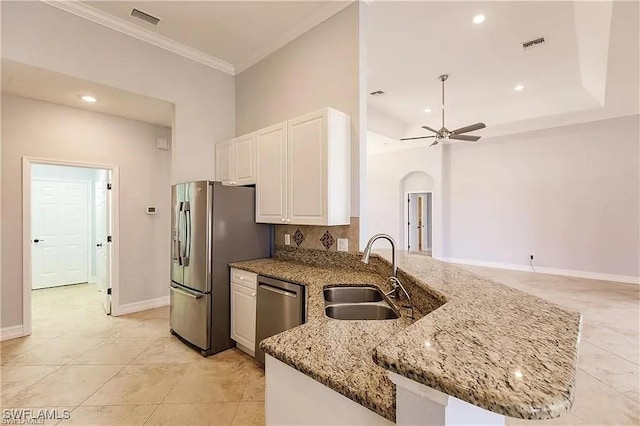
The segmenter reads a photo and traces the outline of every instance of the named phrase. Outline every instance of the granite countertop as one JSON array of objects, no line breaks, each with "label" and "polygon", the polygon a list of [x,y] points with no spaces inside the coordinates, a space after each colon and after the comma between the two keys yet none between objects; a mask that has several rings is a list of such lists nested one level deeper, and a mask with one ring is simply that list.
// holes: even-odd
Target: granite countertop
[{"label": "granite countertop", "polygon": [[[376,347],[373,352],[374,361],[389,370],[455,397],[494,412],[523,419],[545,419],[557,417],[571,408],[573,402],[581,320],[581,315],[534,296],[478,276],[455,266],[418,254],[399,252],[398,267],[431,291],[442,294],[447,300],[442,306]],[[383,252],[383,257],[390,259],[390,252]]]},{"label": "granite countertop", "polygon": [[385,369],[375,364],[371,356],[373,350],[379,343],[400,332],[414,321],[406,317],[405,308],[399,311],[404,315],[398,320],[364,321],[345,321],[331,319],[324,314],[323,287],[334,284],[373,284],[384,290],[390,289],[385,278],[377,273],[324,266],[311,266],[271,258],[232,263],[231,267],[245,270],[269,277],[307,286],[308,299],[306,323],[264,340],[260,347],[269,354],[334,390],[390,420],[395,422],[395,388]]},{"label": "granite countertop", "polygon": [[330,256],[319,262],[322,251],[301,257],[289,249],[281,259],[267,259],[234,263],[230,266],[275,278],[307,285],[309,298],[307,323],[264,340],[260,346],[269,354],[388,419],[395,421],[395,388],[386,375],[388,370],[470,403],[500,414],[523,419],[545,419],[558,417],[572,406],[575,387],[575,375],[581,318],[579,313],[568,311],[542,299],[478,276],[457,267],[420,254],[398,252],[399,277],[424,315],[415,322],[405,317],[397,320],[373,321],[336,321],[325,316],[322,289],[326,285],[342,283],[373,283],[386,290],[385,278],[390,272],[390,252],[382,252],[368,265],[362,265],[354,255]]}]

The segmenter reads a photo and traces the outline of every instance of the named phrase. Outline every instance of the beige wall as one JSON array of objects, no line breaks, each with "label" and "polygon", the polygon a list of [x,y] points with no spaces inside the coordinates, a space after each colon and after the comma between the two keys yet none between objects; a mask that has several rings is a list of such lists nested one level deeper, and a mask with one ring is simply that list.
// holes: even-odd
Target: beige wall
[{"label": "beige wall", "polygon": [[[155,145],[157,137],[170,137],[171,129],[160,126],[8,95],[2,95],[1,114],[2,161],[1,165],[2,207],[1,313],[0,324],[3,328],[22,324],[22,156],[116,165],[120,167],[120,304],[124,304],[168,296],[169,262],[171,155],[169,151],[158,150]],[[158,214],[154,216],[145,215],[146,205],[158,205]]]},{"label": "beige wall", "polygon": [[[534,254],[534,265],[545,268],[632,277],[640,276],[640,178],[639,115],[483,139],[478,144],[447,144],[442,154],[443,200],[443,258],[528,266],[529,255]],[[418,169],[435,177],[439,174],[437,163],[432,162],[437,153],[433,148],[421,147],[394,152],[370,155],[368,160],[369,208],[371,226],[401,239],[404,223],[401,202],[401,178]]]},{"label": "beige wall", "polygon": [[43,2],[29,1],[24,2],[1,2],[2,22],[1,45],[2,57],[22,63],[173,103],[175,107],[173,129],[173,182],[180,182],[214,178],[214,142],[234,136],[235,127],[235,76],[226,74],[51,6]]},{"label": "beige wall", "polygon": [[[359,47],[361,17],[361,5],[355,3],[332,17],[241,73],[236,78],[236,134],[240,135],[326,107],[332,107],[351,115],[352,142],[351,216],[358,217],[360,210],[360,137],[366,137],[359,130],[362,104],[360,98],[362,94],[359,85],[360,64],[363,60]],[[348,233],[345,229],[336,232],[350,237],[350,248],[357,248],[359,237],[357,221],[354,229]],[[277,237],[286,231],[278,225],[276,229],[276,244],[282,243]],[[307,228],[308,233],[314,235],[320,231]]]},{"label": "beige wall", "polygon": [[238,75],[236,79],[236,134],[240,135],[326,107],[333,107],[350,115],[352,120],[352,216],[358,216],[359,175],[359,134],[358,130],[359,116],[359,6],[356,2]]}]

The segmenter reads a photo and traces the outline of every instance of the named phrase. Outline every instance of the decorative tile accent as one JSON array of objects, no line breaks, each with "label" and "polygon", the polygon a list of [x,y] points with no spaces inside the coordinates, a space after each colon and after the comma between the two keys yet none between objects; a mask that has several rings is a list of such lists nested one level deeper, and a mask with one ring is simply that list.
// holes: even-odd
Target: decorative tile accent
[{"label": "decorative tile accent", "polygon": [[294,241],[298,247],[301,245],[305,238],[299,228],[295,231],[295,232],[292,237]]},{"label": "decorative tile accent", "polygon": [[327,230],[323,235],[320,240],[325,248],[328,250],[332,247],[335,242],[335,240],[331,233]]}]

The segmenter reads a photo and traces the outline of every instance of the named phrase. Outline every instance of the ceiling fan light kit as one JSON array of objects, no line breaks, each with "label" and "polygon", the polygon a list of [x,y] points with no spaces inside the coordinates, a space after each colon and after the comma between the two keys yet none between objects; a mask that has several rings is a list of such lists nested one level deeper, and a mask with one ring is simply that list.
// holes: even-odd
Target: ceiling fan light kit
[{"label": "ceiling fan light kit", "polygon": [[471,142],[475,142],[479,140],[481,136],[469,135],[464,135],[467,133],[482,129],[487,126],[481,122],[462,127],[454,130],[450,130],[445,127],[445,82],[449,76],[448,74],[444,74],[437,77],[442,83],[442,126],[439,131],[427,126],[422,126],[422,128],[434,134],[433,136],[422,136],[418,137],[402,138],[401,141],[406,141],[435,138],[434,142],[429,146],[433,146],[439,144],[441,140],[457,140]]}]

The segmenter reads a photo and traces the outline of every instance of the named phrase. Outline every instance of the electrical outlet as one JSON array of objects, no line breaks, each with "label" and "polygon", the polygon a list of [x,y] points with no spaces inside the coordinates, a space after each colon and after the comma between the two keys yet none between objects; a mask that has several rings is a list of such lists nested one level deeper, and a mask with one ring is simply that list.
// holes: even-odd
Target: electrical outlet
[{"label": "electrical outlet", "polygon": [[284,234],[284,243],[286,246],[290,246],[291,244],[291,235],[289,234]]},{"label": "electrical outlet", "polygon": [[347,252],[348,250],[348,239],[340,238],[338,238],[337,241],[337,251],[343,252]]},{"label": "electrical outlet", "polygon": [[529,257],[530,257],[530,260],[534,260],[534,255],[531,254]]}]

